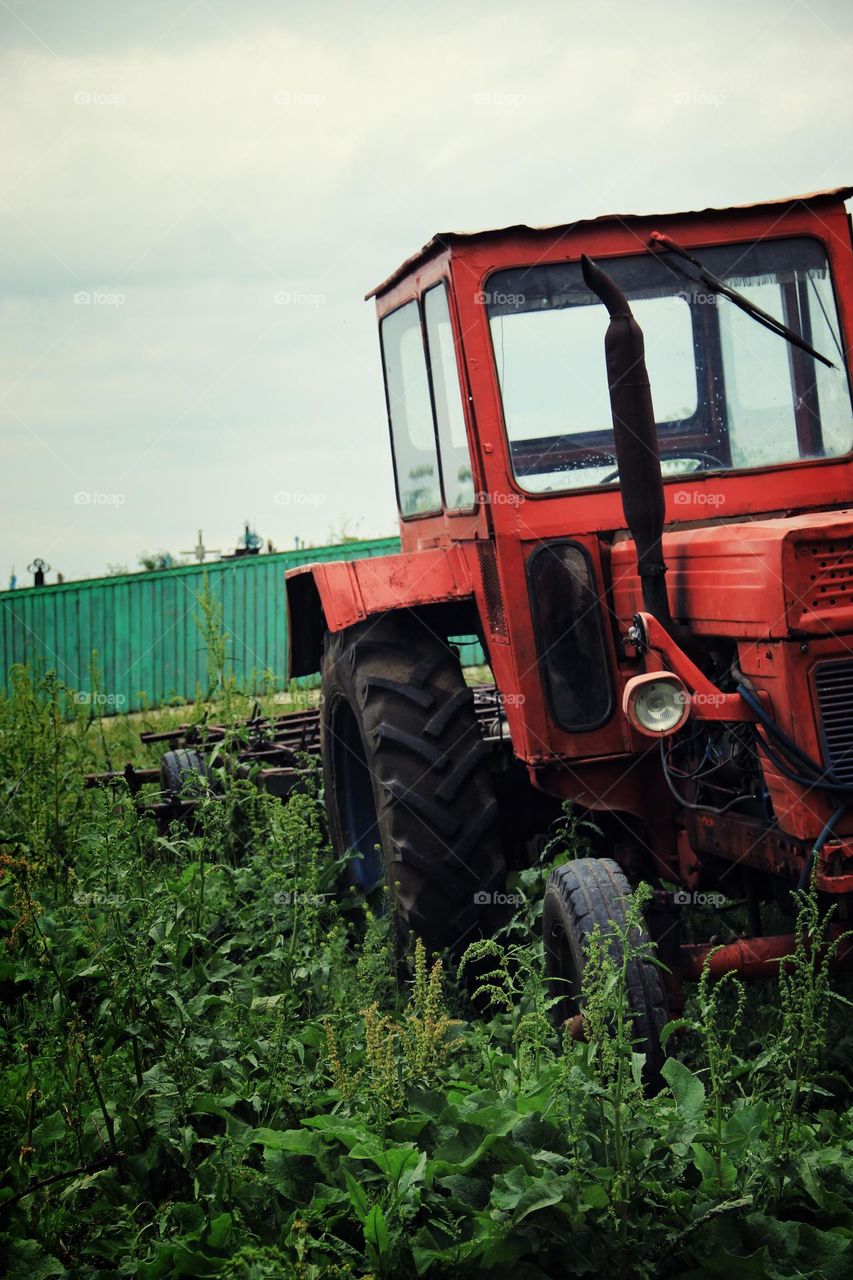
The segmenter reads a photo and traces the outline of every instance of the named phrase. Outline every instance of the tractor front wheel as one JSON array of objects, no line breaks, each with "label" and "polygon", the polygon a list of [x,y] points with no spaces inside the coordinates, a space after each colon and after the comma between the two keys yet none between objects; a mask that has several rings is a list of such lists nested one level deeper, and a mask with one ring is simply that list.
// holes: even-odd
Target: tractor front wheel
[{"label": "tractor front wheel", "polygon": [[492,778],[487,753],[476,722],[472,694],[465,684],[457,654],[415,615],[383,614],[326,638],[322,669],[321,747],[330,833],[336,852],[361,854],[351,865],[352,878],[367,890],[384,880],[389,890],[400,950],[407,951],[416,937],[430,949],[459,952],[491,927],[495,894],[504,884],[505,871]]},{"label": "tractor front wheel", "polygon": [[[543,905],[543,928],[546,970],[551,995],[559,1000],[552,1013],[561,1025],[583,1011],[582,985],[591,934],[597,924],[618,969],[623,965],[623,947],[615,928],[626,930],[627,906],[632,890],[617,863],[611,859],[583,858],[563,865],[550,874]],[[626,970],[626,997],[632,1023],[631,1036],[638,1051],[646,1054],[645,1079],[650,1088],[659,1087],[663,1055],[659,1037],[667,1019],[666,994],[660,971],[650,958],[651,942],[645,927],[640,927],[628,938],[629,954]]]}]

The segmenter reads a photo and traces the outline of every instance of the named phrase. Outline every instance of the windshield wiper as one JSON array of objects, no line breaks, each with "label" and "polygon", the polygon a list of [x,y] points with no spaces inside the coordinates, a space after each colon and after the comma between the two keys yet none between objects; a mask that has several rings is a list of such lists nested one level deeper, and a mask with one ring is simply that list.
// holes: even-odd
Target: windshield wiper
[{"label": "windshield wiper", "polygon": [[798,334],[775,317],[765,311],[745,296],[727,285],[715,276],[693,255],[682,246],[663,233],[654,230],[649,237],[655,245],[674,253],[692,264],[698,272],[700,281],[713,293],[723,296],[769,330],[781,336],[793,345],[806,352],[829,368],[838,368],[833,362],[819,352]]}]

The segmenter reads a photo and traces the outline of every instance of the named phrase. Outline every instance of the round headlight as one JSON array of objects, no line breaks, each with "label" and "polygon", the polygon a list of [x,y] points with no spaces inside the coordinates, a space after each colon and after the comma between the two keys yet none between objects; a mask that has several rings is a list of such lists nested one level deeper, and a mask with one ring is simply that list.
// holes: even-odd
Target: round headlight
[{"label": "round headlight", "polygon": [[626,686],[623,707],[632,724],[643,733],[653,736],[669,735],[680,728],[688,718],[690,703],[688,691],[678,677],[667,674],[651,673],[633,678]]}]

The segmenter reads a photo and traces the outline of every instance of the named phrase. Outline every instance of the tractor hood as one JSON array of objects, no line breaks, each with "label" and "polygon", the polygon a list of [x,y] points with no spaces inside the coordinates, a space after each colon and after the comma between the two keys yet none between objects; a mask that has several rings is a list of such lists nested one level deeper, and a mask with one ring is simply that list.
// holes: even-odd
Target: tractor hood
[{"label": "tractor hood", "polygon": [[[663,553],[668,566],[667,585],[672,615],[697,635],[738,637],[748,639],[779,639],[789,635],[823,636],[853,631],[853,509],[736,523],[672,529],[663,535]],[[624,628],[643,606],[636,551],[632,538],[624,537],[612,546],[613,609]]]}]

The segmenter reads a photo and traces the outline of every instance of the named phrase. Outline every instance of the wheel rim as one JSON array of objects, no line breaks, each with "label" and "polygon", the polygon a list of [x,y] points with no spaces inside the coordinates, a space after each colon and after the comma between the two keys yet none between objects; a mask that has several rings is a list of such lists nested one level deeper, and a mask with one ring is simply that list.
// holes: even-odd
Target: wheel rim
[{"label": "wheel rim", "polygon": [[345,848],[359,853],[361,857],[350,861],[347,872],[351,882],[366,891],[374,888],[384,880],[383,860],[377,846],[381,844],[371,775],[356,718],[345,700],[339,699],[331,717],[333,769],[336,785],[338,817]]}]

